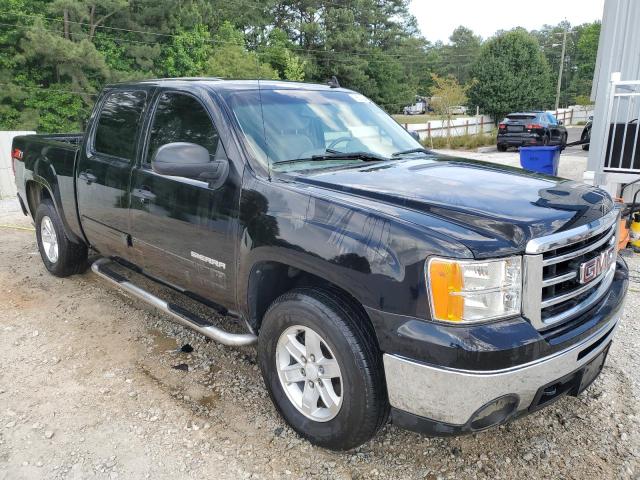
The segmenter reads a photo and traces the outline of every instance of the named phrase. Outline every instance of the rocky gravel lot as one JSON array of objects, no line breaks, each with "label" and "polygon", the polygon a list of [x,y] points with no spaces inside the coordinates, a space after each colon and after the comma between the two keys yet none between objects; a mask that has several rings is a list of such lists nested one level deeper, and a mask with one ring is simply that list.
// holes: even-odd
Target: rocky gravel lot
[{"label": "rocky gravel lot", "polygon": [[[446,479],[453,478],[640,478],[640,256],[627,258],[634,275],[626,311],[602,375],[580,398],[563,398],[551,407],[502,427],[481,434],[449,439],[432,439],[387,426],[374,440],[354,451],[339,454],[314,447],[286,427],[267,397],[252,348],[233,349],[209,342],[116,290],[89,273],[61,280],[46,273],[40,260],[32,231],[0,227],[0,479],[12,480],[42,478],[52,479],[309,478],[331,479],[406,478]],[[30,228],[30,222],[19,213],[0,211],[0,223]],[[190,353],[179,350],[187,343],[194,348]]]}]

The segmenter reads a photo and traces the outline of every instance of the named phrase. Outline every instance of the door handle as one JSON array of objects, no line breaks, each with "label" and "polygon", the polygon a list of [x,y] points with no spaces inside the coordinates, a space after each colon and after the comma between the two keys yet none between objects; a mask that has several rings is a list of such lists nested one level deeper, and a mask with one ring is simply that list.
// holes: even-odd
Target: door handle
[{"label": "door handle", "polygon": [[85,171],[81,173],[80,173],[79,177],[86,182],[87,186],[97,181],[97,177],[90,171]]},{"label": "door handle", "polygon": [[139,199],[142,204],[147,203],[151,200],[155,200],[156,196],[147,186],[141,186],[141,187],[134,189],[132,193],[135,197]]}]

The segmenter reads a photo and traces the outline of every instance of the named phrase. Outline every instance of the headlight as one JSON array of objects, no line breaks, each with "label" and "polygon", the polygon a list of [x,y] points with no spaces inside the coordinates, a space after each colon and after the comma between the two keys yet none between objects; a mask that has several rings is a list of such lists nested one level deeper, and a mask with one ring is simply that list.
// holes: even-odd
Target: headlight
[{"label": "headlight", "polygon": [[521,275],[522,263],[521,257],[510,257],[497,260],[471,261],[459,261],[442,258],[432,258],[428,260],[427,279],[432,319],[442,321],[461,323],[474,323],[519,314],[521,310],[522,279]]}]

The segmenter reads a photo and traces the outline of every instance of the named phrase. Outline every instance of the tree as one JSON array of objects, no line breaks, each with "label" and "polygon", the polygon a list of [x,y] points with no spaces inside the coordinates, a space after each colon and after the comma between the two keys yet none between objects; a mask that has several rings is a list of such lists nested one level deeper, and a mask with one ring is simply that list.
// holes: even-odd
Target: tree
[{"label": "tree", "polygon": [[446,121],[447,129],[447,145],[450,146],[450,129],[452,118],[452,107],[466,104],[468,100],[466,92],[470,86],[461,86],[453,76],[440,77],[436,74],[432,74],[433,84],[431,91],[432,98],[431,105],[435,112]]},{"label": "tree", "polygon": [[459,26],[453,32],[449,38],[450,44],[443,47],[443,56],[446,63],[445,73],[455,76],[458,82],[462,84],[468,82],[471,66],[477,59],[481,50],[481,37],[475,35],[473,31],[463,26]]},{"label": "tree", "polygon": [[490,39],[483,46],[480,56],[472,68],[471,73],[475,81],[469,90],[470,104],[479,106],[482,111],[492,116],[496,120],[512,111],[549,108],[553,100],[552,82],[549,66],[535,37],[522,29],[516,29],[500,34]]},{"label": "tree", "polygon": [[269,64],[262,62],[257,54],[246,49],[244,34],[234,28],[230,22],[225,22],[220,28],[214,39],[215,48],[206,63],[203,73],[207,75],[225,78],[250,79],[256,78],[267,79],[279,79],[279,74]]},{"label": "tree", "polygon": [[181,32],[172,38],[171,42],[164,50],[164,71],[166,76],[172,77],[195,76],[202,75],[205,71],[207,62],[213,51],[212,39],[208,29],[205,25],[197,24],[193,30]]},{"label": "tree", "polygon": [[600,21],[579,26],[575,29],[577,38],[575,60],[575,73],[569,87],[569,92],[574,102],[580,104],[577,101],[578,97],[586,96],[590,95],[594,74],[601,27]]}]

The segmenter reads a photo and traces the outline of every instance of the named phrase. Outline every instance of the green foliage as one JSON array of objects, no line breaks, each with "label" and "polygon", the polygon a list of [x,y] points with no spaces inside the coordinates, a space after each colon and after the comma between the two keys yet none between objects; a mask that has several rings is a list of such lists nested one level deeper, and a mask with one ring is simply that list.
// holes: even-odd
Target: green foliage
[{"label": "green foliage", "polygon": [[[420,34],[406,0],[264,0],[135,0],[3,0],[0,9],[0,128],[32,128],[45,131],[77,130],[92,107],[95,93],[111,82],[142,78],[209,75],[230,78],[267,78],[324,83],[335,74],[342,86],[360,91],[391,113],[398,113],[418,95],[429,95],[434,85],[434,72],[440,79],[452,75],[460,86],[470,87],[473,74],[490,80],[484,91],[477,83],[469,92],[473,105],[480,104],[486,114],[520,105],[545,106],[554,88],[559,62],[558,34],[571,25],[546,26],[534,33],[549,64],[546,69],[532,49],[533,43],[512,40],[514,53],[507,55],[500,41],[494,38],[482,47],[482,39],[463,26],[456,28],[447,43],[430,44]],[[590,92],[600,26],[596,23],[574,27],[567,43],[567,58],[561,99],[564,104]],[[514,71],[505,56],[520,65],[519,54],[535,60],[536,67]],[[541,83],[524,82],[524,92],[517,79],[530,73]],[[517,35],[532,39],[521,30]]]},{"label": "green foliage", "polygon": [[202,75],[205,71],[207,62],[213,51],[212,38],[206,25],[197,24],[192,30],[181,32],[174,36],[171,41],[164,50],[163,73],[168,77],[182,77]]},{"label": "green foliage", "polygon": [[496,121],[509,112],[516,111],[547,108],[551,106],[553,98],[551,74],[547,61],[543,54],[535,37],[520,28],[502,33],[490,39],[484,44],[479,58],[470,72],[476,81],[469,90],[469,97],[472,105],[478,105],[483,112],[493,116]]},{"label": "green foliage", "polygon": [[449,137],[445,136],[439,137],[434,137],[421,142],[428,148],[442,149],[444,148],[468,150],[474,149],[485,146],[495,145],[496,141],[496,132],[494,131],[478,134],[466,134],[458,136]]},{"label": "green foliage", "polygon": [[278,79],[279,75],[271,65],[261,62],[257,54],[246,50],[244,36],[241,32],[234,29],[230,22],[225,22],[214,39],[215,47],[204,68],[204,74],[211,76],[225,78],[248,79],[260,78],[265,79]]}]

